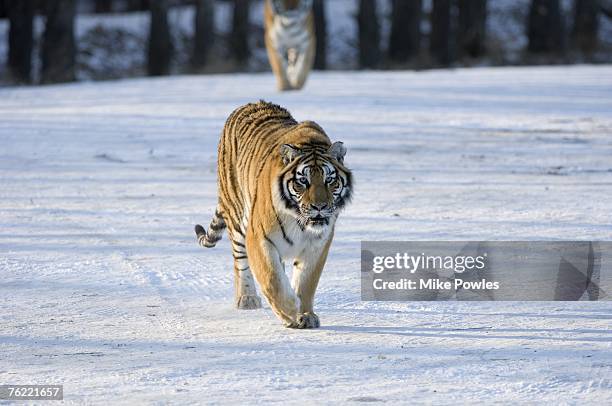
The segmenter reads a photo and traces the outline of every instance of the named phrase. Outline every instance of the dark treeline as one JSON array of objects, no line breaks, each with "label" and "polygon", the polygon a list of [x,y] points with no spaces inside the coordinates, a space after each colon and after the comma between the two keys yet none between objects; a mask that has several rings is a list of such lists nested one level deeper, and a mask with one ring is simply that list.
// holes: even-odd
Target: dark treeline
[{"label": "dark treeline", "polygon": [[4,11],[7,13],[10,21],[8,40],[9,45],[8,62],[10,73],[15,82],[29,83],[31,75],[31,59],[33,43],[33,27],[34,1],[25,0],[19,1],[11,2]]},{"label": "dark treeline", "polygon": [[[215,43],[214,11],[216,2],[224,2],[232,7],[230,32],[227,39],[227,60],[231,62],[231,70],[243,70],[247,68],[253,42],[250,38],[261,33],[253,28],[252,21],[263,18],[251,14],[251,4],[261,0],[0,0],[0,17],[9,19],[8,51],[7,60],[10,81],[17,83],[32,83],[32,66],[40,66],[39,78],[42,83],[62,82],[75,80],[77,46],[74,32],[76,13],[149,12],[151,17],[146,49],[146,72],[153,76],[171,74],[175,50],[168,13],[172,7],[187,5],[195,7],[194,35],[190,42],[190,71],[203,71],[220,56],[211,54]],[[359,67],[368,69],[441,67],[468,64],[486,57],[490,51],[487,47],[488,0],[432,0],[430,9],[425,10],[423,0],[354,0],[358,11],[355,20]],[[612,11],[603,0],[573,0],[571,14],[565,17],[559,0],[531,0],[525,13],[524,29],[528,40],[524,60],[542,62],[566,62],[568,53],[580,54],[580,60],[590,61],[599,47],[599,18],[612,18]],[[326,69],[328,52],[327,39],[328,0],[313,0],[313,6],[317,43],[315,69]],[[39,55],[34,54],[33,20],[36,15],[45,17],[45,27]],[[383,43],[381,32],[382,18],[389,18],[390,32],[387,41]],[[390,6],[390,15],[382,16],[381,11],[385,2]],[[33,58],[40,58],[40,64],[33,64]],[[429,32],[423,32],[423,26],[430,26]]]},{"label": "dark treeline", "polygon": [[167,0],[156,0],[151,2],[151,17],[149,33],[147,67],[147,71],[150,76],[155,76],[168,75],[170,72],[170,66],[173,48],[168,20],[168,11],[169,5]]},{"label": "dark treeline", "polygon": [[43,36],[42,57],[42,72],[41,79],[42,83],[66,82],[75,80],[75,68],[76,50],[74,34],[74,26],[76,11],[76,0],[49,0],[45,2],[45,12],[46,18],[45,31]]},{"label": "dark treeline", "polygon": [[[487,56],[486,26],[487,22],[487,0],[433,0],[427,14],[422,0],[391,0],[391,30],[388,44],[380,44],[380,26],[377,22],[382,18],[377,12],[375,0],[360,0],[358,16],[359,59],[361,68],[400,67],[425,68],[451,66],[456,63],[469,64],[471,60]],[[612,19],[612,13],[601,0],[574,0],[570,19],[572,27],[566,27],[560,0],[531,0],[525,23],[525,32],[528,40],[525,61],[538,61],[551,63],[568,62],[567,56],[569,52],[579,53],[582,60],[591,61],[598,45],[599,15]],[[429,34],[422,32],[423,23],[427,18],[430,28]],[[385,55],[374,60],[372,55]]]}]

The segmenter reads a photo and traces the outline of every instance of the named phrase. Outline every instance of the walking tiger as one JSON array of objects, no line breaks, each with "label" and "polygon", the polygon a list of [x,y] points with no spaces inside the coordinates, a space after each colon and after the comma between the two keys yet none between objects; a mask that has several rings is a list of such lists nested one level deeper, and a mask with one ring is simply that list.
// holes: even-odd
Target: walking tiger
[{"label": "walking tiger", "polygon": [[271,67],[276,78],[279,90],[296,90],[302,88],[310,71],[313,66],[316,49],[316,43],[313,12],[312,11],[312,0],[265,0],[264,13],[265,37],[265,43]]},{"label": "walking tiger", "polygon": [[[208,230],[197,224],[195,229],[199,244],[205,247],[213,247],[227,228],[234,258],[235,304],[240,309],[252,309],[261,307],[261,301],[256,291],[255,280],[275,313],[289,328],[316,328],[320,325],[318,316],[314,312],[314,296],[334,234],[335,223],[339,213],[351,199],[352,177],[350,170],[344,165],[345,148],[342,142],[331,143],[323,129],[313,121],[297,122],[288,111],[277,105],[261,101],[242,106],[234,111],[226,121],[218,148],[218,205]],[[293,275],[290,283],[283,267],[286,262],[293,264]]]}]

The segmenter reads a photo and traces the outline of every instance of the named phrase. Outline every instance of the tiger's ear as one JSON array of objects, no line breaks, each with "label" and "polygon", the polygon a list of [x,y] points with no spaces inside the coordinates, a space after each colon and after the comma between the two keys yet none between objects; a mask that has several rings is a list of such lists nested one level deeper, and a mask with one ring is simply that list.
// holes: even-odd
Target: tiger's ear
[{"label": "tiger's ear", "polygon": [[343,163],[343,159],[347,151],[343,144],[343,142],[337,141],[332,144],[329,149],[328,152],[332,157],[338,161],[338,162]]},{"label": "tiger's ear", "polygon": [[286,165],[302,154],[300,149],[292,145],[288,144],[284,144],[280,146],[280,154],[284,164]]}]

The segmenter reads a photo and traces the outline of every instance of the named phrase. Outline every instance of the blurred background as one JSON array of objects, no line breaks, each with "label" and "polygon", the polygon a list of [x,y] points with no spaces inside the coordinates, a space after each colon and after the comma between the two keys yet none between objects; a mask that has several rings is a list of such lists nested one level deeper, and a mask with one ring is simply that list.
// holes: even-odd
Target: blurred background
[{"label": "blurred background", "polygon": [[[0,85],[33,84],[198,73],[255,72],[270,70],[265,50],[263,22],[263,0],[0,0]],[[423,69],[453,67],[541,64],[606,63],[612,61],[612,0],[313,0],[316,25],[317,49],[315,70],[389,69]]]}]

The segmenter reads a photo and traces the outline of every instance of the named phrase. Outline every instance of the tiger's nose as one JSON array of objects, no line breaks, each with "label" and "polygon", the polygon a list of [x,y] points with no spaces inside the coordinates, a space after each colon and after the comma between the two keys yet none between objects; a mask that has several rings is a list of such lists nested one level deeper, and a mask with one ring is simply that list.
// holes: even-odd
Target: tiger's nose
[{"label": "tiger's nose", "polygon": [[328,205],[326,203],[322,203],[320,204],[311,204],[311,209],[319,211],[319,212],[322,211],[327,208]]}]

